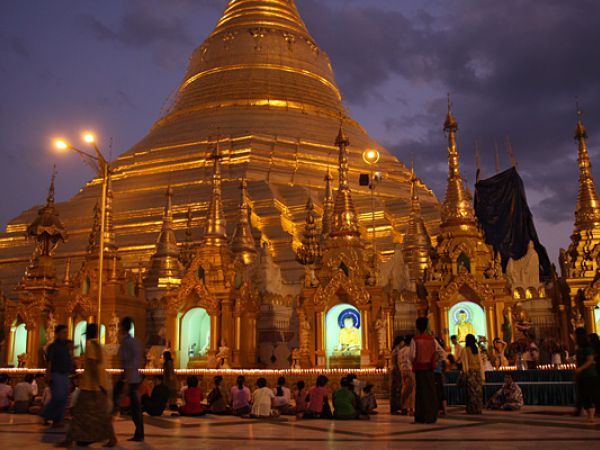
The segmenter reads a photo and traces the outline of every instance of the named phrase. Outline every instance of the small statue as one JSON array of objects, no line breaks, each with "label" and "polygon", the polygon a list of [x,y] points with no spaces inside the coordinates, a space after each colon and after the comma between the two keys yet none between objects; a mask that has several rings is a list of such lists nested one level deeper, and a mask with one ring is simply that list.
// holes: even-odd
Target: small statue
[{"label": "small statue", "polygon": [[306,314],[303,310],[299,310],[299,331],[300,351],[304,354],[308,354],[310,350],[310,343],[311,325],[307,319]]},{"label": "small statue", "polygon": [[578,310],[576,311],[575,311],[574,315],[571,319],[571,324],[573,332],[570,336],[574,343],[575,341],[576,343],[575,332],[578,328],[584,328],[585,326],[585,321],[580,311]]},{"label": "small statue", "polygon": [[119,328],[119,319],[115,312],[113,312],[110,322],[109,328],[108,339],[108,344],[118,344]]},{"label": "small statue", "polygon": [[57,325],[56,319],[55,318],[52,312],[50,312],[48,316],[48,320],[46,330],[46,341],[47,345],[51,343],[55,340],[55,329]]},{"label": "small statue", "polygon": [[25,353],[22,353],[18,355],[17,354],[18,368],[25,368],[28,366],[29,360],[29,354]]},{"label": "small statue", "polygon": [[382,317],[377,319],[375,326],[375,330],[376,328],[379,350],[379,355],[383,354],[387,349],[387,331],[386,320]]},{"label": "small statue", "polygon": [[529,330],[532,328],[532,323],[526,311],[522,307],[521,305],[518,305],[516,313],[517,315],[517,321],[515,326],[523,335],[527,339]]},{"label": "small statue", "polygon": [[227,345],[227,341],[223,340],[216,355],[217,364],[217,368],[222,369],[231,369],[229,362],[231,358],[231,349]]},{"label": "small statue", "polygon": [[292,359],[291,368],[294,369],[299,369],[301,368],[300,361],[300,351],[298,348],[294,348],[291,353],[291,361]]}]

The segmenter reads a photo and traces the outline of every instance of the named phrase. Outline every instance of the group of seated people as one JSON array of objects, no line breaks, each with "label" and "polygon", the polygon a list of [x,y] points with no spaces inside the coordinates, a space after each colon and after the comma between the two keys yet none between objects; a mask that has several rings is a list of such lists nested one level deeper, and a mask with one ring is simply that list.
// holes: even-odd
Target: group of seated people
[{"label": "group of seated people", "polygon": [[17,414],[38,414],[42,408],[49,400],[50,390],[45,386],[44,375],[40,373],[35,375],[31,374],[26,374],[22,381],[18,382],[13,386],[10,385],[10,377],[5,374],[0,374],[0,411],[9,412]]},{"label": "group of seated people", "polygon": [[[308,389],[303,381],[297,381],[293,395],[284,377],[279,377],[276,388],[269,388],[266,378],[258,378],[254,392],[248,387],[244,376],[239,376],[229,391],[223,387],[223,376],[214,376],[213,387],[205,398],[197,376],[189,376],[179,394],[182,404],[174,414],[184,416],[201,416],[205,414],[230,415],[242,417],[265,418],[283,415],[294,415],[300,418],[333,418],[342,420],[363,418],[376,413],[377,404],[373,391],[373,386],[357,379],[356,375],[350,374],[340,380],[340,387],[331,394],[327,386],[329,379],[323,375],[317,378],[315,386]],[[144,392],[141,396],[143,411],[152,416],[161,416],[168,407],[170,394],[164,383],[161,375],[156,375],[151,390],[141,387]]]}]

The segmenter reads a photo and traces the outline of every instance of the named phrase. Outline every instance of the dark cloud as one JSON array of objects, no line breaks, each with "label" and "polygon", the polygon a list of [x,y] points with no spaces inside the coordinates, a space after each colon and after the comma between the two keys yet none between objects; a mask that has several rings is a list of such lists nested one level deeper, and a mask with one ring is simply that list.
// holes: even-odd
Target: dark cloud
[{"label": "dark cloud", "polygon": [[[600,116],[600,56],[597,44],[600,40],[600,28],[596,25],[600,12],[600,3],[590,0],[571,2],[552,0],[541,2],[481,0],[475,4],[469,1],[456,1],[450,9],[440,3],[425,11],[408,12],[363,4],[327,5],[315,0],[305,0],[300,6],[315,37],[331,56],[338,80],[350,104],[366,105],[392,77],[397,76],[415,85],[440,87],[437,95],[414,111],[402,106],[396,116],[381,119],[391,138],[390,149],[403,158],[413,155],[422,177],[442,198],[444,190],[445,141],[440,129],[445,113],[445,90],[452,92],[455,111],[461,126],[460,139],[463,174],[473,184],[475,140],[480,144],[485,175],[494,173],[495,143],[499,143],[504,169],[508,164],[504,144],[506,137],[510,138],[528,189],[539,194],[532,201],[537,218],[553,223],[571,219],[575,203],[577,184],[576,145],[572,139],[575,117],[574,96],[579,95],[584,101],[589,128]],[[420,139],[405,138],[405,131],[416,126],[425,127]],[[591,132],[592,142],[600,142],[600,133]]]}]

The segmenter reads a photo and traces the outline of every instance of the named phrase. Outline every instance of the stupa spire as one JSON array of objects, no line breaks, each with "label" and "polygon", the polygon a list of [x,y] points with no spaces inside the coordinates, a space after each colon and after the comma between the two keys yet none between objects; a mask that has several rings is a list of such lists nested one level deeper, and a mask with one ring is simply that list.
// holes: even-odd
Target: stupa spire
[{"label": "stupa spire", "polygon": [[293,30],[299,32],[307,33],[305,25],[301,18],[296,6],[294,0],[229,0],[228,5],[218,23],[214,33],[220,32],[245,25],[254,24],[260,24],[266,28],[271,27]]},{"label": "stupa spire", "polygon": [[231,248],[234,253],[242,256],[245,264],[249,264],[253,262],[257,254],[257,252],[251,227],[251,219],[250,215],[251,209],[247,200],[248,195],[247,190],[247,181],[243,176],[240,186],[241,190],[240,215],[237,225],[232,238]]},{"label": "stupa spire", "polygon": [[319,235],[315,221],[314,205],[311,198],[309,198],[306,205],[306,212],[307,212],[301,247],[298,249],[297,256],[297,261],[304,265],[310,265],[319,261],[321,256],[321,249]]},{"label": "stupa spire", "polygon": [[578,142],[579,187],[577,199],[575,226],[577,230],[592,229],[596,227],[600,224],[600,200],[597,193],[593,177],[591,171],[591,166],[587,146],[587,132],[582,120],[583,113],[578,105],[577,110],[577,123],[575,133],[575,138]]},{"label": "stupa spire", "polygon": [[413,167],[411,171],[411,208],[407,230],[403,243],[402,250],[404,261],[408,267],[411,281],[422,281],[425,271],[429,267],[430,261],[429,256],[431,245],[431,240],[423,221],[421,214],[420,203],[417,190],[417,179]]},{"label": "stupa spire", "polygon": [[220,153],[219,140],[218,137],[214,151],[211,157],[213,161],[212,190],[204,236],[203,237],[203,243],[208,243],[222,245],[227,243],[226,225],[222,202],[222,192],[221,188],[222,184],[220,165],[221,154]]},{"label": "stupa spire", "polygon": [[186,267],[190,264],[193,258],[193,237],[192,232],[193,220],[193,216],[191,207],[188,207],[186,215],[186,224],[185,237],[180,254],[180,260],[182,264]]},{"label": "stupa spire", "polygon": [[340,123],[339,132],[335,142],[339,149],[339,184],[334,203],[330,236],[332,237],[343,236],[347,236],[360,237],[360,232],[358,220],[351,195],[348,178],[348,159],[347,148],[350,143],[348,137],[344,134],[343,127],[343,123]]},{"label": "stupa spire", "polygon": [[71,258],[68,258],[66,262],[65,267],[63,281],[63,285],[66,286],[70,286],[72,285],[71,274]]},{"label": "stupa spire", "polygon": [[151,257],[149,270],[146,275],[146,287],[166,287],[180,284],[183,270],[179,257],[180,256],[173,225],[172,199],[173,195],[173,189],[169,186],[166,192],[166,198],[163,216],[162,227],[157,240],[155,253]]},{"label": "stupa spire", "polygon": [[323,204],[323,210],[322,225],[321,234],[323,238],[327,237],[331,231],[333,209],[334,205],[334,198],[332,185],[333,177],[328,166],[327,172],[324,178],[325,184],[325,190]]},{"label": "stupa spire", "polygon": [[447,136],[448,142],[448,174],[447,187],[443,204],[442,213],[442,226],[463,225],[475,225],[475,218],[474,211],[467,193],[464,188],[464,183],[460,175],[459,162],[459,156],[456,141],[456,135],[458,128],[458,123],[452,112],[452,105],[448,94],[448,110],[444,126],[444,130]]}]

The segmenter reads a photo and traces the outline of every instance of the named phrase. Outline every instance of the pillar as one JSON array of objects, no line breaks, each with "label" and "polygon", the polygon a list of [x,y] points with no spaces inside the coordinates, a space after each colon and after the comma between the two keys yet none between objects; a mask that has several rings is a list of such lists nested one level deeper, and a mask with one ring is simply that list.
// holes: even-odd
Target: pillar
[{"label": "pillar", "polygon": [[512,309],[511,307],[506,307],[505,309],[506,313],[506,317],[507,317],[511,332],[511,342],[507,342],[509,344],[514,341],[515,335],[515,330],[513,322]]},{"label": "pillar", "polygon": [[73,340],[74,338],[74,324],[73,317],[71,314],[68,318],[67,323],[68,335],[70,340]]},{"label": "pillar", "polygon": [[314,314],[315,319],[316,343],[316,366],[321,368],[325,367],[326,363],[325,346],[325,315],[324,311],[319,311]]},{"label": "pillar", "polygon": [[256,330],[257,314],[253,312],[246,315],[245,325],[246,333],[243,334],[248,337],[244,341],[246,342],[246,346],[243,352],[243,358],[240,358],[244,364],[245,369],[247,364],[251,368],[256,367],[257,357],[257,328]]},{"label": "pillar", "polygon": [[488,334],[487,338],[489,343],[493,342],[497,335],[496,330],[495,309],[495,305],[485,305],[486,320],[487,324]]},{"label": "pillar", "polygon": [[585,305],[584,308],[585,322],[585,326],[588,333],[592,333],[596,332],[595,328],[594,306],[589,305]]},{"label": "pillar", "polygon": [[233,354],[233,362],[232,360],[233,367],[241,367],[240,355],[241,349],[241,317],[239,313],[236,313],[234,317],[234,327],[235,327],[234,331]]},{"label": "pillar", "polygon": [[441,336],[445,344],[446,348],[450,348],[450,333],[449,328],[450,330],[449,317],[449,307],[444,306],[441,311],[441,332],[440,336]]},{"label": "pillar", "polygon": [[234,329],[233,306],[231,301],[228,299],[222,302],[221,315],[221,324],[220,328],[221,333],[219,341],[225,340],[227,345],[229,348],[234,344]]},{"label": "pillar", "polygon": [[210,340],[210,351],[214,354],[218,351],[219,343],[221,338],[220,331],[220,322],[219,317],[215,314],[210,314],[210,325],[211,329]]},{"label": "pillar", "polygon": [[560,332],[561,340],[562,344],[568,348],[570,347],[569,330],[569,326],[567,314],[567,309],[565,305],[562,304],[558,306],[558,311],[560,327]]},{"label": "pillar", "polygon": [[362,346],[360,360],[360,364],[361,368],[367,368],[371,366],[370,353],[370,347],[369,343],[370,339],[370,309],[364,309],[360,311],[361,315],[362,329]]},{"label": "pillar", "polygon": [[394,318],[391,309],[387,309],[386,311],[387,343],[387,348],[384,350],[388,351],[392,349],[391,348],[393,344],[395,336],[394,335]]},{"label": "pillar", "polygon": [[40,345],[39,338],[39,326],[34,326],[30,329],[26,324],[27,334],[27,341],[26,352],[29,358],[28,363],[29,367],[36,367]]},{"label": "pillar", "polygon": [[[180,345],[179,335],[180,321],[181,313],[173,311],[167,310],[166,327],[166,334],[165,338],[167,343],[174,352],[174,366],[180,368],[180,361],[179,356],[181,352]],[[72,318],[71,321],[72,324]]]},{"label": "pillar", "polygon": [[6,355],[7,353],[7,358],[6,362],[9,366],[15,358],[14,351],[15,340],[16,326],[12,325],[11,325],[9,330],[8,345]]}]

